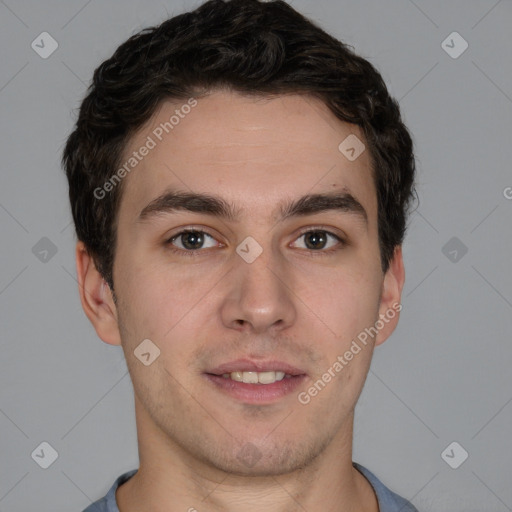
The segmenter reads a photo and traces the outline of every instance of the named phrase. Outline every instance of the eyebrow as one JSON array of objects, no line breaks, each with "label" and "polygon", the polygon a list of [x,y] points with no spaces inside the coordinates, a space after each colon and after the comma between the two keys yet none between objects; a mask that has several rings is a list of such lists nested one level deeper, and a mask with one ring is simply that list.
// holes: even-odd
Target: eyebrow
[{"label": "eyebrow", "polygon": [[[182,211],[205,214],[222,218],[231,222],[236,222],[241,215],[242,210],[231,203],[220,197],[207,194],[179,191],[168,191],[150,202],[147,206],[143,208],[138,217],[139,222],[148,221],[154,216]],[[295,200],[287,201],[277,207],[276,221],[282,221],[294,217],[310,215],[333,210],[358,216],[368,226],[368,215],[362,204],[345,188],[342,192],[328,194],[308,194]]]}]

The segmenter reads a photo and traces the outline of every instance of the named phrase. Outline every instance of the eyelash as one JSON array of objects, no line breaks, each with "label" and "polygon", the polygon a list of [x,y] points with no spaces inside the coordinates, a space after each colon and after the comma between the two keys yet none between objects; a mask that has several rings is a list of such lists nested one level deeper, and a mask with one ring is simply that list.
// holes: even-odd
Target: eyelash
[{"label": "eyelash", "polygon": [[[315,257],[318,256],[325,256],[337,251],[347,244],[341,237],[333,233],[327,229],[319,225],[318,227],[310,228],[300,232],[300,233],[295,240],[299,239],[305,235],[314,232],[320,232],[332,237],[338,242],[338,245],[332,248],[325,250],[320,250],[302,249]],[[200,255],[199,253],[204,252],[206,249],[186,250],[174,247],[172,243],[181,236],[188,233],[198,233],[203,234],[215,239],[211,234],[201,229],[187,228],[172,236],[165,244],[171,252],[189,257],[196,257]]]}]

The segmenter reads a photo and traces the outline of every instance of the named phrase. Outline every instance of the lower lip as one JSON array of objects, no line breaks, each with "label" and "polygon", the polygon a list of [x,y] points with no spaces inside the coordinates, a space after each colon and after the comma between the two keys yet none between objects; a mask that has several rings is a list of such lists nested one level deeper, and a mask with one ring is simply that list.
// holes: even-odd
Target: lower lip
[{"label": "lower lip", "polygon": [[245,403],[256,404],[272,403],[294,392],[302,383],[305,379],[306,375],[293,376],[290,378],[284,378],[280,381],[269,384],[251,384],[240,382],[220,376],[209,374],[205,374],[207,379],[223,392]]}]

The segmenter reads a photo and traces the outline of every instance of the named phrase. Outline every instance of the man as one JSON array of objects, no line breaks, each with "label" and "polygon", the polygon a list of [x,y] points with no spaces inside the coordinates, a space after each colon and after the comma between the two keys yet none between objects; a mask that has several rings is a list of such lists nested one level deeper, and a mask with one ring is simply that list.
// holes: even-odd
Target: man
[{"label": "man", "polygon": [[401,248],[415,176],[412,140],[376,69],[281,1],[214,0],[132,37],[98,68],[63,156],[78,239],[76,254],[80,296],[85,313],[104,342],[122,346],[134,388],[140,467],[119,477],[105,498],[88,507],[86,511],[188,511],[416,511],[410,503],[390,491],[367,469],[352,461],[353,412],[368,372],[374,347],[386,341],[398,323],[404,276]]}]

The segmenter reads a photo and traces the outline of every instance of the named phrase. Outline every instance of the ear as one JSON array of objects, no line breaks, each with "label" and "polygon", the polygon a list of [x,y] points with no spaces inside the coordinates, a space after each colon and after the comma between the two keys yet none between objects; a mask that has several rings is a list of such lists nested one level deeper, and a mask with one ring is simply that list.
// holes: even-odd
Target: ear
[{"label": "ear", "polygon": [[94,327],[98,335],[104,342],[114,345],[121,345],[121,339],[119,331],[117,316],[117,310],[110,288],[96,268],[93,259],[87,250],[83,242],[79,241],[76,246],[76,262],[80,296],[82,307],[86,315]]},{"label": "ear", "polygon": [[381,294],[381,299],[379,309],[379,317],[380,323],[378,320],[379,331],[375,339],[375,346],[382,344],[392,333],[395,329],[397,325],[402,307],[400,301],[405,278],[405,273],[401,246],[396,246],[394,252],[393,257],[384,278]]}]

